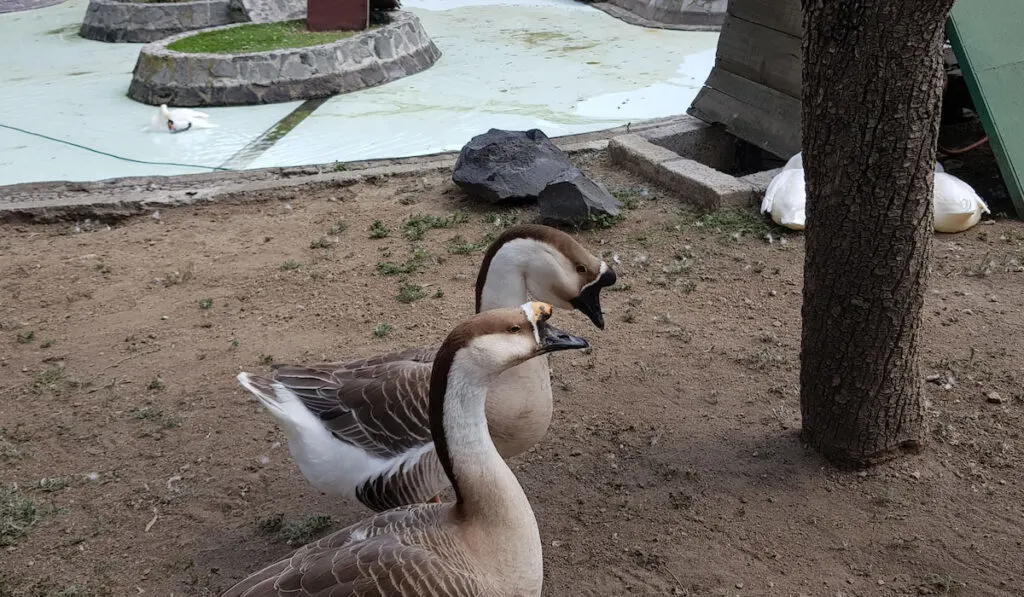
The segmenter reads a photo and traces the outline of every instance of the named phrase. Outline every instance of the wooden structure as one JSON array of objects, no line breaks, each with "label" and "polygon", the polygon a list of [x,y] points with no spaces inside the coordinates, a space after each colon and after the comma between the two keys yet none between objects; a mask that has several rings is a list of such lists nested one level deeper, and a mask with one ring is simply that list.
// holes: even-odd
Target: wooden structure
[{"label": "wooden structure", "polygon": [[722,124],[733,135],[786,160],[801,150],[801,53],[802,17],[800,0],[729,0],[719,39],[715,64],[705,84],[688,110],[689,114],[707,122]]},{"label": "wooden structure", "polygon": [[947,25],[947,34],[989,140],[1018,217],[1024,217],[1024,37],[1019,30],[1024,21],[1024,0],[960,0],[954,6]]},{"label": "wooden structure", "polygon": [[369,27],[370,7],[370,0],[307,0],[307,28],[311,31],[334,31],[338,30],[351,31],[362,31]]}]

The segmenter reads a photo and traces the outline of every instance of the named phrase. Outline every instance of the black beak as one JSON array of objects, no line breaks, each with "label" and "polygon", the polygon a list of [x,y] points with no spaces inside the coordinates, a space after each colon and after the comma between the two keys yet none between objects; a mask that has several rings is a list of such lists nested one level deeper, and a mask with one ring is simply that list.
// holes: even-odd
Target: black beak
[{"label": "black beak", "polygon": [[540,337],[540,345],[539,354],[544,354],[556,351],[578,349],[584,349],[590,346],[586,339],[573,335],[545,323],[537,324]]},{"label": "black beak", "polygon": [[600,293],[602,288],[612,286],[616,281],[617,277],[613,269],[607,269],[602,275],[587,286],[583,290],[579,295],[569,301],[574,308],[584,314],[592,321],[594,325],[600,329],[604,329],[604,320],[600,302]]}]

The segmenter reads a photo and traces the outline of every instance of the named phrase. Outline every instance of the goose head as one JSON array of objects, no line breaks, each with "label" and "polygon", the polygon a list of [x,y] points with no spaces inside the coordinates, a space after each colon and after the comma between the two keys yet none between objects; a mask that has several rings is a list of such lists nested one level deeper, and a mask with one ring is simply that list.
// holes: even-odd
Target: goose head
[{"label": "goose head", "polygon": [[166,104],[161,104],[159,107],[160,118],[166,121],[167,127],[170,132],[175,132],[175,124],[173,120],[172,116]]},{"label": "goose head", "polygon": [[482,380],[490,379],[503,371],[540,355],[558,351],[588,348],[589,344],[585,339],[568,333],[555,327],[548,322],[552,315],[553,307],[545,302],[530,301],[517,308],[496,309],[482,312],[456,326],[442,345],[441,353],[448,353],[463,373],[475,372],[474,378]]},{"label": "goose head", "polygon": [[588,251],[570,235],[554,228],[540,225],[521,225],[509,229],[493,243],[485,255],[477,282],[477,309],[480,310],[482,293],[491,264],[495,258],[509,260],[517,265],[517,273],[521,273],[529,296],[560,309],[575,309],[587,316],[598,329],[604,329],[604,321],[600,298],[601,289],[615,284],[617,277],[615,271],[605,262]]}]

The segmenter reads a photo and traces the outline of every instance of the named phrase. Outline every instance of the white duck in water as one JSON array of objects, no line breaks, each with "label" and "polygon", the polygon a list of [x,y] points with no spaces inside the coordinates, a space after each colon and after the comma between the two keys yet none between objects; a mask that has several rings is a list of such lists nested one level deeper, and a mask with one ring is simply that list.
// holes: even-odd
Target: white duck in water
[{"label": "white duck in water", "polygon": [[193,129],[215,128],[219,125],[208,122],[209,114],[200,111],[184,108],[169,109],[166,104],[161,104],[157,113],[152,117],[149,130],[159,131],[166,130],[171,133],[178,133]]},{"label": "white duck in water", "polygon": [[[951,233],[965,231],[980,222],[982,212],[990,213],[989,208],[971,187],[961,180],[945,172],[941,164],[936,162],[933,202],[935,218],[934,228],[936,232]],[[797,153],[788,160],[781,172],[772,179],[762,200],[761,213],[770,212],[773,221],[782,226],[796,230],[804,230],[806,195],[802,153]]]}]

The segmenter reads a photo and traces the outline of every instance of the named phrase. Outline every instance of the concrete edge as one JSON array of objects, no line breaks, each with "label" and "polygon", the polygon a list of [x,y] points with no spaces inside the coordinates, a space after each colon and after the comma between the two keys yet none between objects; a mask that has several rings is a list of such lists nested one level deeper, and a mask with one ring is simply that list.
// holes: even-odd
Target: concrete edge
[{"label": "concrete edge", "polygon": [[[0,223],[14,221],[44,223],[89,218],[112,220],[139,215],[158,208],[229,201],[259,201],[267,199],[271,192],[282,189],[301,189],[348,186],[362,181],[393,177],[415,176],[453,168],[459,152],[454,151],[407,158],[371,160],[292,167],[204,173],[191,175],[128,177],[92,182],[57,181],[0,186]],[[552,138],[553,142],[570,155],[600,152],[606,149],[610,138],[624,133],[641,132],[691,118],[686,116],[672,116],[593,132]]]},{"label": "concrete edge", "polygon": [[726,173],[652,142],[649,138],[664,138],[663,132],[672,129],[678,134],[706,135],[709,129],[692,126],[681,127],[677,123],[661,127],[652,134],[628,134],[612,137],[609,141],[608,150],[611,161],[680,195],[683,202],[705,210],[755,206],[759,204],[769,183],[780,169],[773,169],[738,177]]},{"label": "concrete edge", "polygon": [[721,31],[721,25],[675,24],[658,22],[641,16],[627,9],[607,1],[600,2],[588,2],[586,3],[603,12],[628,24],[645,28],[688,31]]}]

